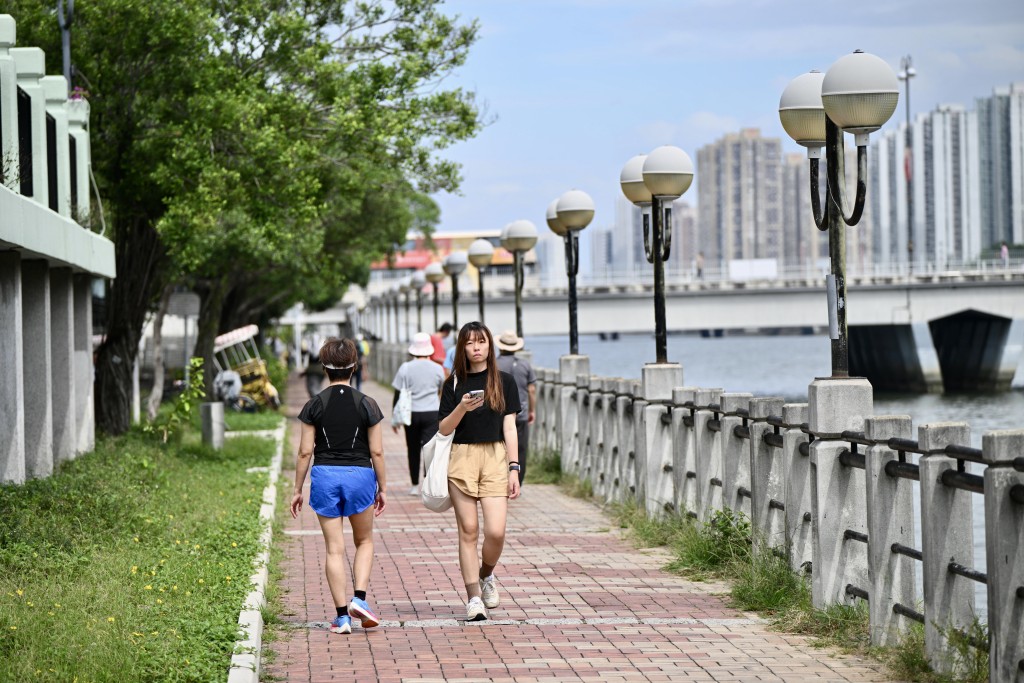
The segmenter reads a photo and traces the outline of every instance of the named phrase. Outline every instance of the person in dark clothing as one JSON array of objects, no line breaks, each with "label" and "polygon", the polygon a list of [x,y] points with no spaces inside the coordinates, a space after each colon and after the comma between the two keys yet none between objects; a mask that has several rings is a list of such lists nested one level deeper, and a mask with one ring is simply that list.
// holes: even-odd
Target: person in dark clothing
[{"label": "person in dark clothing", "polygon": [[[310,472],[310,507],[316,512],[327,547],[326,577],[338,614],[329,627],[334,633],[351,633],[351,618],[359,618],[364,628],[377,627],[379,620],[365,599],[373,560],[373,519],[385,510],[386,479],[380,422],[383,415],[375,400],[351,388],[350,383],[357,356],[355,345],[350,339],[329,339],[320,350],[319,358],[330,381],[330,385],[307,402],[298,417],[302,425],[295,469],[295,484],[290,510],[294,519],[303,506],[302,488],[306,477]],[[354,594],[350,601],[346,599],[345,578],[345,544],[342,519],[349,518],[355,549],[353,568]]]},{"label": "person in dark clothing", "polygon": [[[468,597],[467,621],[488,619],[487,608],[497,608],[499,601],[497,581],[493,573],[504,546],[508,500],[517,498],[520,493],[517,435],[515,416],[520,410],[519,396],[514,378],[498,369],[491,332],[481,322],[471,322],[461,329],[458,336],[452,373],[444,383],[439,410],[439,433],[446,435],[454,433],[448,472],[448,483],[459,532],[459,562]],[[483,542],[479,557],[477,550],[480,526],[478,515],[483,510]]]}]

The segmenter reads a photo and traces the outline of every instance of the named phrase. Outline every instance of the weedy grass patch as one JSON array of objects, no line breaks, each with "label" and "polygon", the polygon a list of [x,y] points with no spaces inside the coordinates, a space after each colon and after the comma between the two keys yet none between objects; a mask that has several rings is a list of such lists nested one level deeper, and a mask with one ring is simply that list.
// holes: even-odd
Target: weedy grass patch
[{"label": "weedy grass patch", "polygon": [[268,473],[246,470],[268,466],[275,446],[272,440],[244,436],[229,439],[221,452],[201,446],[195,433],[187,431],[166,443],[136,431],[123,436],[98,440],[95,451],[64,464],[53,477],[0,487],[0,664],[0,681],[205,681],[225,679],[237,631],[238,611],[248,591],[259,539],[259,508]]}]

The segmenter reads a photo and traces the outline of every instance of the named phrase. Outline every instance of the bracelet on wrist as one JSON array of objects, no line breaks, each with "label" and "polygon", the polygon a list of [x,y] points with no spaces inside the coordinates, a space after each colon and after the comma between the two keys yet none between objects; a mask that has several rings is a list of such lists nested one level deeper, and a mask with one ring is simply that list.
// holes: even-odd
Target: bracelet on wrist
[{"label": "bracelet on wrist", "polygon": [[509,471],[520,471],[521,467],[519,463],[517,462],[510,462],[508,466]]}]

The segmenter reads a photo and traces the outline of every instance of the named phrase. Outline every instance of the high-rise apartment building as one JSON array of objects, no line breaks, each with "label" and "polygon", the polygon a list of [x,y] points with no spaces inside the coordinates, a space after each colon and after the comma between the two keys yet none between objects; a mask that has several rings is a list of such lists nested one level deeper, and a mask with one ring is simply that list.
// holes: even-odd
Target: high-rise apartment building
[{"label": "high-rise apartment building", "polygon": [[[783,181],[782,186],[783,208],[783,264],[790,268],[811,265],[828,256],[828,241],[827,234],[817,229],[813,216],[809,188],[809,163],[805,152],[785,154],[782,169]],[[824,163],[819,166],[819,184],[822,190],[825,186]]]},{"label": "high-rise apartment building", "polygon": [[[931,112],[918,115],[913,121],[911,154],[906,153],[906,124],[876,136],[870,151],[869,195],[874,236],[873,260],[881,264],[899,264],[906,263],[943,265],[977,259],[984,248],[980,165],[978,116],[958,105],[941,105]],[[907,200],[907,176],[911,179],[914,201],[908,229]]]},{"label": "high-rise apartment building", "polygon": [[707,263],[722,264],[735,259],[774,258],[781,262],[784,253],[782,171],[781,141],[777,138],[762,138],[759,129],[750,128],[726,135],[719,140],[698,150],[697,161],[699,215],[697,237],[697,250],[703,252]]},{"label": "high-rise apartment building", "polygon": [[1024,83],[1014,83],[1007,87],[995,89],[992,96],[978,99],[977,104],[982,237],[983,248],[998,248],[1001,242],[1024,245]]}]

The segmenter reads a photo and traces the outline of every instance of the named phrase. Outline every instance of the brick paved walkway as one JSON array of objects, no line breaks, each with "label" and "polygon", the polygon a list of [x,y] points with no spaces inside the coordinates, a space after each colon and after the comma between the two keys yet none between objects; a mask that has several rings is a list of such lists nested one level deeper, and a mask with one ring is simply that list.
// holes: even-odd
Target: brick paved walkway
[{"label": "brick paved walkway", "polygon": [[[306,505],[299,520],[290,520],[276,541],[285,553],[283,584],[286,625],[270,645],[274,659],[264,666],[264,680],[329,681],[587,681],[885,681],[880,665],[854,658],[835,656],[809,646],[804,638],[772,632],[754,616],[729,608],[714,593],[723,587],[687,581],[660,570],[668,558],[661,552],[634,549],[594,504],[567,497],[555,486],[527,484],[521,497],[511,503],[506,545],[497,573],[501,587],[501,606],[491,611],[491,621],[466,623],[453,512],[431,513],[410,495],[403,436],[384,429],[388,473],[389,505],[375,527],[376,559],[368,597],[384,622],[379,628],[339,636],[326,630],[334,611],[323,570],[325,553],[316,518]],[[291,486],[298,429],[292,428],[292,449],[286,453],[282,486]],[[305,401],[304,387],[294,380],[289,387],[290,418]],[[391,400],[378,385],[363,383],[388,414]]]}]

